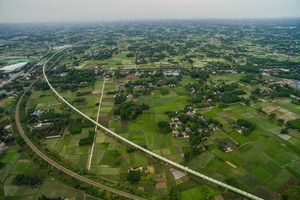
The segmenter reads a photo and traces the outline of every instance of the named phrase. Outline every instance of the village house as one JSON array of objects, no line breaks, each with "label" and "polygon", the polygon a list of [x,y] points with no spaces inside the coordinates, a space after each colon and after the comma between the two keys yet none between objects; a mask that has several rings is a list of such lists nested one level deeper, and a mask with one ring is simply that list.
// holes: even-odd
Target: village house
[{"label": "village house", "polygon": [[31,114],[32,116],[36,116],[39,117],[45,112],[42,110],[36,110],[32,113]]},{"label": "village house", "polygon": [[222,152],[223,150],[226,154],[227,153],[234,151],[237,147],[238,146],[232,143],[225,143],[227,142],[221,144],[221,146]]},{"label": "village house", "polygon": [[4,142],[0,142],[0,154],[1,154],[8,148]]}]

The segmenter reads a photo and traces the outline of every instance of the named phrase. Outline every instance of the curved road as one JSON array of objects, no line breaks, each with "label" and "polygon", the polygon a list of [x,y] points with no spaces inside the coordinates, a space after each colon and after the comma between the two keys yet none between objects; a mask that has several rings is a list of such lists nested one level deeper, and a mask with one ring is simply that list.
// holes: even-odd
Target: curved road
[{"label": "curved road", "polygon": [[94,186],[99,188],[119,195],[130,199],[139,200],[145,200],[142,198],[129,193],[125,192],[119,190],[99,183],[95,181],[89,179],[83,176],[79,175],[68,169],[62,166],[53,160],[51,159],[45,154],[38,149],[30,140],[24,132],[21,125],[19,117],[20,104],[25,94],[33,85],[39,78],[37,78],[37,80],[32,83],[24,92],[20,98],[18,102],[16,107],[15,118],[18,131],[21,136],[25,141],[30,148],[40,157],[45,161],[59,170],[72,177],[78,180],[83,182]]},{"label": "curved road", "polygon": [[[53,87],[49,81],[46,75],[46,66],[47,62],[53,58],[55,56],[62,51],[66,49],[66,48],[65,48],[51,56],[44,64],[43,67],[43,74],[45,79],[47,83],[51,89],[62,101],[79,114],[99,127],[119,140],[124,142],[129,145],[144,152],[145,153],[162,161],[176,168],[193,175],[210,182],[218,185],[225,188],[242,195],[251,199],[259,200],[263,200],[263,199],[259,197],[239,189],[227,184],[222,182],[190,169],[189,168],[174,162],[148,150],[126,139],[97,122],[76,108],[63,98]],[[67,48],[69,48],[73,47],[71,46]]]}]

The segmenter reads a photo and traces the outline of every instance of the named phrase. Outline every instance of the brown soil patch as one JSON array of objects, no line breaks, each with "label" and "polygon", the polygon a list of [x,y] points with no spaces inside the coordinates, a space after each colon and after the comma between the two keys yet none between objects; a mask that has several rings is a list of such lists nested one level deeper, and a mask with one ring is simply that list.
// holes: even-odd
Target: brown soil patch
[{"label": "brown soil patch", "polygon": [[262,110],[269,114],[270,113],[280,108],[280,107],[269,106],[265,108]]},{"label": "brown soil patch", "polygon": [[94,90],[93,92],[92,90],[92,95],[101,94],[102,91],[100,90]]},{"label": "brown soil patch", "polygon": [[40,103],[39,104],[38,103],[36,107],[38,108],[39,107],[44,107],[48,105],[47,103]]},{"label": "brown soil patch", "polygon": [[289,112],[281,116],[280,117],[280,118],[285,120],[286,121],[294,120],[299,118],[300,116],[300,115],[298,115],[292,112]]},{"label": "brown soil patch", "polygon": [[109,126],[110,117],[106,116],[99,116],[99,118],[98,122],[105,127],[108,128]]},{"label": "brown soil patch", "polygon": [[128,126],[129,124],[127,120],[121,120],[121,125],[124,126]]},{"label": "brown soil patch", "polygon": [[144,187],[142,186],[136,188],[139,190],[144,191]]},{"label": "brown soil patch", "polygon": [[232,121],[237,121],[238,119],[236,117],[232,116],[230,116],[230,119],[234,120]]},{"label": "brown soil patch", "polygon": [[228,111],[225,111],[225,115],[226,114],[230,116],[234,115],[232,114],[234,113],[230,110],[226,110]]},{"label": "brown soil patch", "polygon": [[88,103],[85,101],[83,102],[74,102],[74,105],[77,106],[84,106]]},{"label": "brown soil patch", "polygon": [[278,117],[282,116],[283,114],[283,113],[277,110],[274,111],[270,113],[272,113],[276,115]]},{"label": "brown soil patch", "polygon": [[210,139],[215,140],[216,138],[216,136],[215,135],[211,135],[210,138]]},{"label": "brown soil patch", "polygon": [[152,167],[148,166],[147,169],[149,172],[150,173],[154,173],[155,171],[154,167]]},{"label": "brown soil patch", "polygon": [[134,74],[130,74],[126,76],[126,79],[136,79],[137,76]]},{"label": "brown soil patch", "polygon": [[163,189],[167,187],[167,184],[164,182],[158,182],[156,185],[156,189]]}]

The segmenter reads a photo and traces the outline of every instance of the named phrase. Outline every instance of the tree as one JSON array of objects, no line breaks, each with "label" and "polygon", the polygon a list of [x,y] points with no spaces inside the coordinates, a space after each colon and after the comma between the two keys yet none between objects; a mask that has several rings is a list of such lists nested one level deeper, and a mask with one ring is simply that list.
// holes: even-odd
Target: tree
[{"label": "tree", "polygon": [[165,88],[160,88],[159,90],[162,95],[166,95],[169,94],[169,90]]},{"label": "tree", "polygon": [[283,128],[285,129],[282,129],[280,133],[283,134],[288,134],[288,128]]},{"label": "tree", "polygon": [[157,123],[158,131],[165,134],[171,132],[172,130],[168,121],[161,121]]},{"label": "tree", "polygon": [[71,125],[70,126],[69,130],[71,134],[74,134],[81,133],[82,129],[82,128],[81,124],[74,123]]},{"label": "tree", "polygon": [[274,119],[276,118],[276,114],[272,113],[269,115],[269,116]]},{"label": "tree", "polygon": [[141,176],[141,172],[138,170],[131,170],[128,172],[127,179],[127,180],[131,182],[131,183],[135,183],[139,181],[140,181]]},{"label": "tree", "polygon": [[176,186],[170,186],[168,189],[168,200],[180,200],[181,198],[180,192]]}]

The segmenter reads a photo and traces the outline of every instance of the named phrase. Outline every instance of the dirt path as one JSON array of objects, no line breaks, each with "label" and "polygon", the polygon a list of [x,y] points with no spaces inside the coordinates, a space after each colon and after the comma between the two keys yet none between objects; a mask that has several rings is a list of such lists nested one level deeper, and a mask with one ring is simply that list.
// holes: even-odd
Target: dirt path
[{"label": "dirt path", "polygon": [[[92,145],[91,152],[88,159],[87,166],[88,167],[86,167],[88,171],[90,171],[91,165],[93,154],[95,143],[96,143],[97,133],[98,126],[96,124],[94,131],[95,131],[94,140]],[[101,109],[102,102],[103,96],[105,85],[106,80],[105,78],[102,86],[102,88],[101,95],[99,101],[99,105],[98,110],[97,117],[96,121],[99,122],[100,111]]]}]

